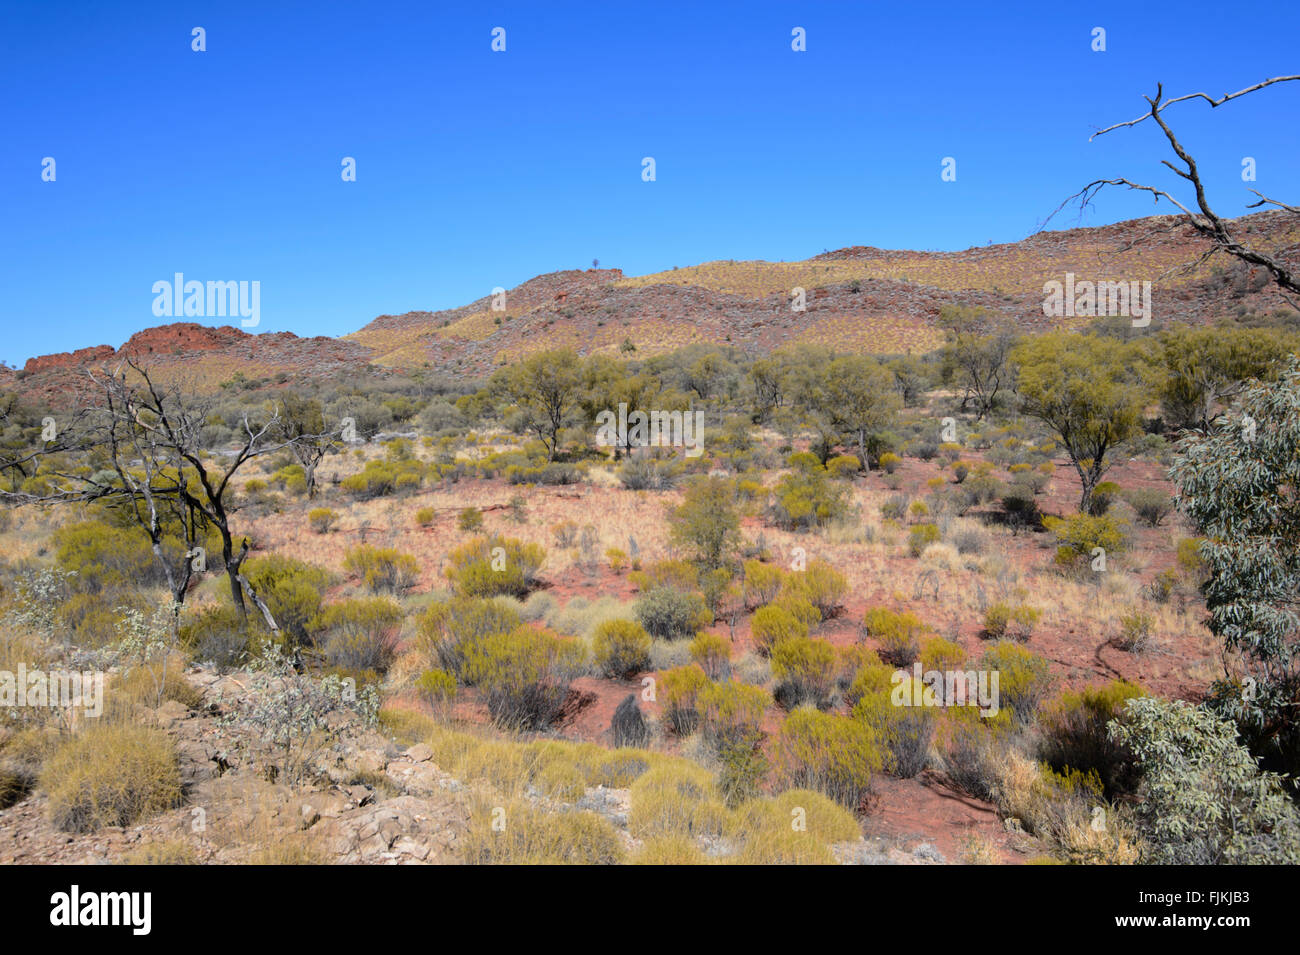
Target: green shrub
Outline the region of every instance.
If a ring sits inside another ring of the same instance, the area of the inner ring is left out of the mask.
[[[915,558],[920,557],[928,546],[941,540],[941,534],[937,526],[930,523],[913,526],[909,532],[908,545],[910,555]]]
[[[686,593],[666,587],[656,587],[644,593],[638,600],[635,607],[636,619],[653,638],[671,641],[690,637],[700,629],[712,623],[712,616],[709,612],[702,597],[697,593]]]
[[[545,559],[545,551],[540,545],[522,542],[511,538],[481,537],[471,540],[455,548],[449,556],[450,566],[445,573],[458,592],[464,595],[484,597],[499,595],[523,597],[534,587],[537,574]]]
[[[390,667],[395,657],[404,614],[400,605],[388,598],[370,597],[345,600],[325,607],[319,616],[318,626],[328,634],[324,641],[324,656],[330,665],[349,670],[372,670],[383,673]]]
[[[1096,548],[1104,549],[1107,559],[1126,550],[1127,543],[1123,525],[1110,516],[1094,516],[1077,513],[1064,518],[1045,517],[1042,524],[1057,535],[1058,545],[1055,559],[1057,564],[1067,569],[1078,570],[1090,566]]]
[[[780,605],[769,605],[759,608],[754,614],[751,621],[751,634],[757,652],[763,655],[768,655],[776,644],[784,640],[808,637],[808,625],[795,617],[791,611]]]
[[[493,634],[473,643],[468,649],[466,668],[472,682],[483,691],[491,718],[499,727],[522,730],[534,730],[546,727],[561,710],[572,680],[582,672],[586,654],[582,645],[549,632],[522,626],[508,633]]]
[[[1108,736],[1107,724],[1122,714],[1128,701],[1148,695],[1141,687],[1122,680],[1114,680],[1102,686],[1085,688],[1079,691],[1067,691],[1043,709],[1040,721],[1042,732],[1041,757],[1060,773],[1071,768],[1086,772],[1097,772],[1108,796],[1112,798],[1131,793],[1136,784],[1136,774],[1131,751]]]
[[[479,530],[483,525],[484,521],[482,513],[477,508],[471,507],[467,507],[459,512],[457,520],[457,526],[462,531],[471,532]]]
[[[347,553],[344,562],[345,569],[349,574],[361,578],[368,589],[375,593],[387,593],[402,594],[413,586],[418,576],[419,566],[413,556],[399,552],[393,548],[379,548],[363,545]]]
[[[879,654],[884,661],[898,667],[910,666],[918,657],[920,650],[920,636],[927,629],[920,619],[910,612],[899,613],[885,608],[870,608],[865,612],[863,624],[866,633],[880,644]]]
[[[999,600],[990,606],[984,615],[984,632],[987,637],[993,639],[1007,638],[1022,641],[1028,639],[1041,616],[1041,611],[1036,608],[1022,604],[1012,604]]]
[[[776,597],[782,586],[785,576],[784,570],[778,566],[755,560],[746,560],[743,565],[743,595],[746,608],[753,609],[771,602]]]
[[[907,706],[894,705],[892,690],[867,693],[861,697],[852,710],[852,717],[870,727],[878,746],[882,748],[885,768],[892,774],[900,778],[913,778],[927,767],[930,757],[930,750],[936,727],[936,711],[931,707],[913,705]],[[913,685],[909,699],[918,699],[924,685],[908,676]]]
[[[1143,861],[1165,865],[1300,864],[1300,820],[1283,778],[1260,770],[1256,761],[1240,742],[1235,725],[1187,702],[1141,698],[1128,701],[1121,717],[1110,726],[1111,739],[1131,750],[1141,778],[1135,810],[1146,845]]]
[[[777,641],[770,650],[772,673],[778,684],[774,693],[776,700],[788,709],[807,703],[821,708],[829,703],[835,689],[838,661],[834,647],[826,641],[803,637],[790,637]]]
[[[762,688],[730,681],[720,683],[712,683],[701,690],[698,700],[703,735],[717,753],[724,746],[751,744],[759,738],[762,718],[771,697]]]
[[[813,560],[807,564],[806,569],[801,572],[793,572],[785,575],[783,587],[784,593],[790,596],[803,598],[816,607],[822,620],[831,619],[838,611],[847,588],[846,577],[825,561]]]
[[[844,515],[847,510],[848,495],[845,486],[834,481],[819,465],[817,469],[799,469],[782,476],[774,489],[773,520],[779,526],[787,529],[800,530],[823,526]]]
[[[633,621],[616,619],[603,622],[596,627],[592,639],[593,658],[607,678],[628,679],[650,667],[650,657],[651,637],[642,626]]]
[[[1173,509],[1173,502],[1170,494],[1160,488],[1138,488],[1122,492],[1123,499],[1133,508],[1141,522],[1151,527],[1159,526]]]
[[[998,671],[999,681],[998,690],[1000,708],[1011,712],[1015,719],[1022,724],[1031,722],[1050,687],[1050,669],[1047,661],[1014,642],[1001,641],[989,647],[984,654],[980,665],[986,669]]]
[[[442,669],[431,669],[423,672],[416,681],[416,689],[421,698],[428,704],[436,709],[446,707],[454,700],[457,692],[457,682],[453,675]]]
[[[332,582],[331,574],[323,568],[282,555],[272,554],[245,560],[242,572],[266,604],[280,629],[300,642],[310,641],[317,629],[313,622],[322,607],[322,595]]]
[[[422,528],[427,528],[432,526],[436,519],[436,510],[432,507],[424,507],[417,509],[415,515],[415,521],[417,525]]]
[[[469,682],[468,659],[471,649],[488,636],[512,632],[521,625],[520,613],[501,602],[489,599],[457,597],[450,600],[432,603],[416,621],[416,647],[430,664],[445,669],[463,682]]]
[[[889,474],[893,474],[899,467],[902,463],[902,458],[898,455],[891,452],[886,452],[879,457],[879,467]]]
[[[308,513],[309,526],[315,534],[327,534],[337,521],[338,516],[336,512],[328,508],[320,507],[311,509]]]
[[[882,768],[883,760],[872,731],[863,721],[801,707],[789,714],[781,728],[775,743],[775,764],[786,788],[810,789],[820,792],[850,809],[858,809],[869,790],[872,775]]]
[[[731,642],[723,636],[701,631],[691,642],[688,649],[692,659],[713,681],[729,678],[730,671]]]
[[[700,721],[699,696],[710,684],[710,680],[699,666],[689,665],[663,671],[659,677],[659,689],[667,722],[679,736],[687,736],[695,731]]]

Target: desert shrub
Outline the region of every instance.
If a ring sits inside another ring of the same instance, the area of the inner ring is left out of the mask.
[[[880,517],[884,520],[901,521],[906,516],[909,503],[909,499],[903,495],[893,495],[885,500],[879,507]]]
[[[1123,492],[1122,497],[1133,509],[1141,522],[1151,527],[1159,526],[1174,508],[1171,496],[1160,488],[1137,488]]]
[[[478,530],[482,527],[484,522],[482,514],[477,508],[471,507],[467,507],[458,512],[457,523],[458,529],[468,532],[473,532]]]
[[[1005,638],[1023,641],[1028,639],[1041,616],[1041,610],[1024,604],[1012,604],[1005,601],[998,601],[990,605],[984,616],[984,634],[991,639],[1001,639]]]
[[[685,639],[712,622],[712,616],[705,605],[703,598],[697,593],[686,593],[666,587],[655,587],[642,595],[635,604],[635,611],[637,619],[647,632],[656,639],[671,640]]]
[[[324,641],[324,656],[330,665],[351,670],[365,670],[386,671],[394,660],[404,615],[401,606],[391,599],[371,597],[345,600],[325,607],[318,617],[319,627],[328,634]]]
[[[1100,687],[1087,687],[1078,692],[1068,691],[1044,707],[1040,718],[1041,736],[1040,756],[1060,773],[1071,768],[1085,772],[1097,772],[1107,794],[1113,797],[1131,792],[1136,783],[1136,772],[1132,763],[1132,754],[1127,747],[1111,739],[1107,730],[1108,723],[1121,715],[1128,701],[1148,695],[1142,688],[1122,680],[1114,680]]]
[[[954,482],[961,485],[969,475],[971,469],[969,463],[964,461],[959,460],[952,463],[952,470]]]
[[[689,651],[692,659],[705,673],[711,680],[721,680],[730,677],[730,665],[731,643],[723,636],[702,631],[689,644]]]
[[[52,535],[56,568],[69,575],[66,582],[73,592],[100,593],[127,590],[142,586],[162,584],[165,580],[151,550],[149,539],[134,528],[118,527],[96,521],[83,521],[59,527]],[[172,538],[167,548],[178,552],[184,549],[179,540]]]
[[[852,709],[852,718],[861,721],[870,728],[877,745],[881,748],[884,768],[890,773],[900,778],[913,778],[928,766],[937,718],[934,708],[918,705],[896,705],[893,692],[877,691],[862,696]],[[913,686],[904,688],[914,693],[907,700],[921,700],[922,683],[909,675],[905,679]]]
[[[920,651],[920,635],[927,629],[920,619],[910,612],[899,613],[885,608],[870,608],[865,612],[863,625],[867,635],[875,639],[880,645],[879,654],[884,661],[899,667],[909,666],[917,659]]]
[[[1151,615],[1138,609],[1131,609],[1120,614],[1118,632],[1112,642],[1118,648],[1129,652],[1140,653],[1146,649],[1150,641],[1153,622]]]
[[[953,531],[950,539],[952,544],[960,555],[975,554],[982,554],[988,547],[988,536],[978,529],[973,527],[960,527]]]
[[[746,560],[743,565],[743,595],[746,608],[753,609],[771,602],[778,595],[786,573],[778,566],[764,563],[758,560]]]
[[[960,717],[969,711],[957,711],[956,718],[948,720],[941,750],[944,771],[957,789],[978,799],[989,802],[996,801],[998,778],[994,737],[977,719]]]
[[[468,649],[466,668],[471,680],[483,691],[490,715],[499,727],[517,729],[543,729],[559,712],[568,693],[571,681],[582,672],[586,650],[581,645],[548,632],[522,626],[508,633],[497,633],[474,642]]]
[[[365,500],[397,493],[417,490],[421,485],[424,475],[424,466],[415,458],[370,460],[365,463],[361,472],[347,476],[341,483],[342,489],[358,499]]]
[[[548,620],[557,608],[557,600],[553,595],[544,591],[535,591],[525,599],[519,612],[521,618],[528,622],[536,622]]]
[[[1108,558],[1125,550],[1127,542],[1123,524],[1106,515],[1096,516],[1077,513],[1064,518],[1044,517],[1043,524],[1058,537],[1058,545],[1055,558],[1057,564],[1066,569],[1077,570],[1090,566],[1095,548],[1103,549]]]
[[[634,620],[636,611],[633,606],[622,602],[613,597],[605,596],[591,602],[580,596],[570,598],[563,608],[550,614],[548,620],[548,625],[561,633],[589,638],[593,635],[597,627],[609,620]]]
[[[786,529],[801,530],[823,526],[843,516],[847,510],[848,495],[845,486],[833,480],[820,466],[816,468],[799,468],[783,476],[774,487],[773,522]]]
[[[323,593],[333,581],[329,572],[315,565],[277,554],[248,559],[243,566],[244,574],[268,607],[281,630],[301,642],[309,641],[317,628],[313,622],[321,609]]]
[[[459,593],[468,596],[488,597],[500,594],[521,597],[525,596],[535,585],[537,573],[545,560],[545,551],[540,545],[522,542],[511,538],[478,537],[455,548],[449,556],[450,565],[445,574]]]
[[[514,609],[494,600],[475,598],[456,597],[450,600],[430,604],[416,622],[416,647],[430,664],[445,669],[464,683],[472,678],[468,665],[471,649],[487,637],[514,631],[521,623],[519,615]]]
[[[941,541],[941,534],[937,526],[931,523],[915,525],[909,532],[908,542],[909,552],[913,558],[919,558],[928,546]]]
[[[673,459],[662,460],[646,457],[634,457],[628,459],[619,470],[618,477],[625,487],[630,490],[662,491],[671,489],[680,477],[682,469],[680,463]]]
[[[417,693],[425,702],[436,710],[446,708],[455,698],[457,690],[456,677],[444,670],[435,668],[424,671],[417,679],[415,685]]]
[[[871,729],[861,720],[824,713],[808,708],[800,708],[789,714],[782,726],[775,743],[775,765],[786,788],[810,789],[820,792],[850,809],[858,809],[869,790],[872,775],[882,769],[883,759]]]
[[[752,743],[758,739],[763,715],[770,700],[768,693],[761,688],[732,681],[712,683],[702,689],[698,698],[702,732],[706,741],[718,752],[724,747]]]
[[[1034,490],[1029,484],[1017,482],[1009,486],[1001,498],[1001,503],[1008,525],[1015,530],[1034,527],[1040,522],[1041,518]]]
[[[750,800],[738,808],[727,830],[728,836],[742,843],[735,860],[739,864],[755,865],[834,864],[836,859],[829,849],[830,844],[853,842],[860,838],[861,830],[853,814],[823,794],[812,790],[791,789],[771,798]],[[801,824],[796,827],[792,821],[797,818]]]
[[[873,661],[867,662],[857,668],[845,692],[845,699],[852,707],[865,695],[876,692],[889,691],[894,684],[893,674],[897,672],[895,668],[880,661],[878,657]]]
[[[1138,823],[1147,844],[1144,861],[1160,864],[1300,864],[1300,819],[1282,777],[1262,770],[1239,740],[1235,725],[1187,702],[1140,698],[1128,701],[1121,716],[1109,726],[1113,741],[1130,749],[1140,777],[1136,807]]]
[[[374,593],[386,593],[402,594],[413,586],[418,576],[419,565],[413,556],[399,552],[393,548],[379,548],[363,545],[348,552],[344,560],[344,567],[349,574],[361,578],[367,588]]]
[[[614,547],[606,548],[605,556],[613,573],[617,574],[621,573],[628,565],[628,555],[624,550]]]
[[[1022,724],[1032,721],[1050,687],[1050,669],[1047,661],[1016,643],[1009,641],[999,641],[986,650],[980,664],[986,669],[998,671],[999,708],[1010,711],[1015,719]]]
[[[676,835],[662,835],[645,838],[630,861],[636,865],[667,866],[696,865],[710,865],[713,860],[700,849],[694,840],[689,837]]]
[[[658,836],[713,837],[722,836],[728,813],[709,771],[680,759],[651,767],[633,783],[629,793],[631,805],[628,818],[628,830],[634,837],[643,839]]]
[[[826,471],[835,479],[850,479],[861,469],[861,463],[854,455],[838,455],[829,459],[826,464]]]
[[[902,462],[902,458],[898,455],[891,452],[886,452],[879,457],[879,467],[887,473],[892,475],[898,469]]]
[[[336,523],[338,517],[337,512],[325,507],[312,508],[308,513],[308,521],[310,529],[316,534],[327,534]]]
[[[1118,484],[1108,481],[1102,481],[1094,486],[1088,500],[1088,513],[1094,517],[1101,517],[1107,513],[1115,500],[1119,497],[1121,490]]]
[[[768,655],[776,644],[784,640],[807,637],[809,626],[798,618],[787,608],[777,605],[769,605],[760,608],[754,613],[751,622],[751,634],[757,651],[763,655]]]
[[[804,598],[817,609],[822,620],[830,619],[838,612],[841,600],[848,587],[845,576],[825,561],[814,560],[808,563],[805,570],[785,575],[783,589],[787,595]]]
[[[666,670],[659,675],[659,692],[662,697],[665,718],[675,733],[681,736],[689,735],[697,729],[700,719],[699,698],[704,689],[710,685],[710,680],[699,666],[689,665]]]
[[[733,483],[728,478],[714,477],[703,477],[693,480],[686,491],[681,505],[669,510],[669,538],[675,544],[683,547],[698,565],[707,570],[729,565],[733,555],[740,542],[740,516],[735,505],[735,491]]]
[[[966,659],[967,653],[958,643],[936,636],[925,641],[922,646],[919,658],[924,671],[936,670],[943,671],[959,669]]]
[[[629,620],[607,620],[595,628],[592,638],[593,659],[606,677],[621,679],[628,679],[650,666],[651,637],[640,624]]]
[[[180,638],[182,645],[188,649],[192,659],[202,663],[212,663],[221,673],[239,667],[250,652],[250,639],[252,635],[248,622],[241,617],[233,605],[223,603],[202,608],[192,618],[180,626]]]
[[[48,812],[53,825],[67,832],[90,832],[106,826],[132,826],[157,813],[180,804],[181,784],[177,758],[170,738],[160,730],[136,725],[97,723],[65,741],[46,761],[39,784],[49,797]]]
[[[469,864],[492,865],[611,865],[623,862],[625,854],[618,832],[610,822],[595,813],[584,811],[556,812],[534,806],[524,799],[513,800],[498,807],[485,797],[470,815],[470,824],[461,849],[462,858]],[[504,814],[505,827],[494,827],[494,820],[500,818],[499,808]]]
[[[665,588],[685,592],[693,591],[700,585],[700,569],[690,561],[682,560],[663,560],[651,564],[642,569],[632,571],[629,575],[629,580],[641,591],[648,591],[658,588]]]
[[[828,705],[835,689],[838,661],[833,646],[827,642],[806,637],[792,637],[776,641],[770,652],[772,673],[778,683],[773,696],[788,709],[807,703],[820,707]]]
[[[415,515],[415,522],[418,527],[423,528],[429,528],[435,523],[436,517],[436,509],[432,507],[423,507],[416,510]]]

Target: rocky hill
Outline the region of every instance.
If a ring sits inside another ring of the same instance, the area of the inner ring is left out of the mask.
[[[1223,257],[1201,262],[1206,242],[1171,217],[1153,217],[1098,227],[1038,233],[1019,242],[948,252],[893,251],[860,246],[831,251],[799,262],[719,261],[642,276],[628,276],[618,269],[569,270],[538,276],[494,298],[491,294],[453,310],[382,315],[343,338],[300,338],[286,331],[251,335],[236,328],[178,323],[138,332],[119,348],[101,345],[30,359],[23,370],[0,369],[0,387],[46,392],[65,388],[80,366],[111,364],[130,355],[147,361],[164,378],[183,378],[197,388],[213,387],[239,372],[247,377],[323,375],[369,366],[398,370],[426,367],[459,374],[483,374],[500,364],[541,349],[569,345],[584,354],[635,347],[638,355],[652,354],[694,343],[729,344],[757,354],[800,341],[876,353],[924,352],[942,341],[936,321],[944,303],[978,305],[1001,313],[1027,331],[1084,324],[1088,318],[1048,318],[1043,314],[1043,284],[1070,274],[1093,281],[1151,281],[1155,320],[1200,323],[1235,313],[1272,310],[1286,305],[1262,272]],[[1300,226],[1284,213],[1264,212],[1240,220],[1247,239],[1273,250],[1298,247]],[[791,308],[794,289],[804,289],[804,310]]]

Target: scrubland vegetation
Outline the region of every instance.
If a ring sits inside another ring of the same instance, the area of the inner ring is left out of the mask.
[[[1300,679],[1295,660],[1300,382],[1294,320],[1258,320],[1131,334],[1112,325],[1022,337],[971,308],[944,312],[947,344],[934,353],[880,359],[804,345],[757,358],[703,345],[649,358],[543,351],[468,385],[416,374],[290,393],[270,382],[230,382],[211,396],[151,388],[143,367],[103,379],[80,410],[32,407],[14,395],[4,405],[0,671],[59,667],[107,673],[104,712],[0,706],[0,809],[40,800],[47,825],[70,834],[134,825],[194,804],[168,712],[210,721],[233,740],[256,736],[257,758],[211,757],[220,774],[249,772],[306,794],[335,785],[321,767],[347,734],[377,734],[393,746],[426,746],[468,821],[455,858],[472,863],[828,863],[863,859],[882,802],[905,808],[928,787],[985,805],[980,829],[933,834],[948,862],[1299,862]],[[704,413],[701,452],[595,442],[597,413],[619,408]],[[981,709],[917,673],[996,676],[996,706]],[[263,861],[333,861],[308,828]],[[139,851],[136,861],[203,861],[183,836]],[[381,801],[406,791],[381,767],[357,768],[355,782]],[[40,437],[45,414],[65,423],[55,441]]]

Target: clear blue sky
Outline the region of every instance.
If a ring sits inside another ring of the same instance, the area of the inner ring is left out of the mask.
[[[1158,79],[1172,95],[1200,90],[1217,95],[1296,68],[1297,3],[1023,3],[538,3],[5,3],[0,21],[0,274],[4,333],[0,359],[19,364],[36,354],[122,340],[153,324],[151,284],[179,272],[192,279],[261,281],[261,330],[334,335],[356,330],[378,314],[452,307],[541,273],[599,262],[637,274],[713,259],[796,259],[850,244],[949,250],[1023,238],[1067,195],[1095,177],[1123,175],[1169,185],[1157,162],[1167,154],[1155,128],[1115,132],[1089,145],[1091,129],[1138,115]],[[1244,213],[1241,157],[1256,157],[1260,190],[1292,202],[1300,198],[1300,82],[1267,90],[1214,111],[1190,102],[1168,115],[1200,160],[1222,213]],[[1149,214],[1150,199],[1104,193],[1089,225]],[[1089,49],[1094,26],[1107,29],[1107,52]],[[957,159],[957,182],[940,181],[945,156]],[[190,50],[194,26],[206,28],[207,52]],[[489,49],[496,25],[507,29],[505,54]],[[789,48],[796,25],[807,30],[807,53]],[[357,182],[339,177],[345,155],[357,159]],[[657,161],[657,182],[641,181],[643,156]],[[57,182],[40,181],[45,156],[57,160]]]

